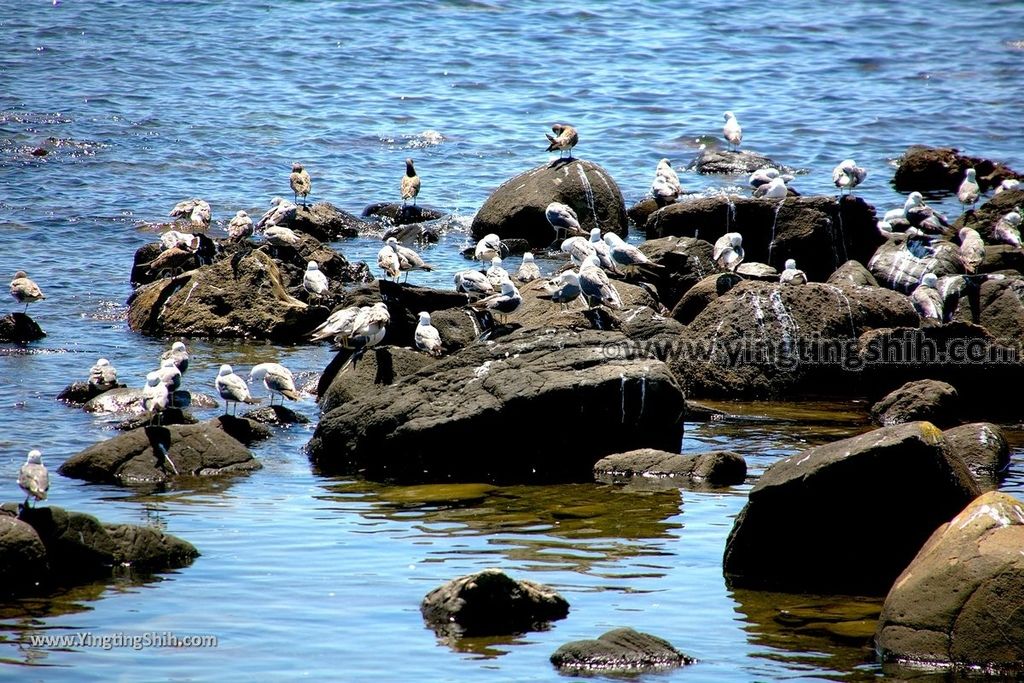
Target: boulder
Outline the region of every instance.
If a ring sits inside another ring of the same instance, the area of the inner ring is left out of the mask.
[[[758,153],[747,150],[731,150],[708,147],[702,150],[691,162],[686,170],[693,171],[703,174],[723,174],[734,175],[741,174],[748,175],[761,168],[772,167],[784,173],[794,173],[795,169],[779,164]]]
[[[806,273],[810,281],[823,282],[838,266],[851,259],[866,263],[883,240],[875,227],[875,210],[861,199],[853,197],[802,197],[779,200],[719,196],[674,204],[651,214],[645,227],[648,238],[653,239],[669,236],[684,236],[697,238],[713,243],[726,232],[742,233],[746,261],[764,263],[781,272],[787,259],[795,259],[798,267]]]
[[[306,234],[322,242],[333,241],[341,237],[355,237],[369,228],[368,224],[352,214],[342,210],[327,202],[320,202],[310,205],[298,204],[295,216],[288,227]]]
[[[994,238],[993,230],[1001,217],[1012,211],[1019,211],[1019,207],[1024,206],[1024,189],[1005,191],[999,193],[986,200],[974,209],[963,213],[953,221],[953,229],[958,233],[960,228],[967,227],[975,229],[986,242],[986,255],[989,248],[1000,242]]]
[[[208,424],[228,435],[245,446],[249,446],[256,442],[268,439],[273,436],[273,432],[267,425],[246,416],[239,417],[225,413],[208,421]]]
[[[623,320],[635,314],[637,309],[645,307],[656,313],[661,306],[646,288],[615,279],[610,280],[620,296],[622,308],[614,311],[606,309],[607,316],[595,316],[595,311],[589,311],[582,297],[578,298],[565,309],[560,305],[542,297],[546,294],[545,279],[538,279],[522,285],[518,288],[522,297],[522,303],[517,311],[509,316],[509,322],[519,324],[524,328],[551,328],[556,327],[580,329],[620,329]],[[610,325],[604,324],[605,320],[610,321]]]
[[[886,597],[876,632],[876,645],[882,659],[920,666],[964,668],[992,675],[1019,675],[1024,669],[1024,612],[1020,608],[1024,598],[1024,504],[1008,494],[992,491],[969,503],[960,513],[936,530],[897,579]]]
[[[605,454],[646,446],[675,451],[682,436],[683,395],[666,365],[650,357],[619,358],[605,347],[628,342],[617,332],[555,330],[522,330],[485,343],[473,344],[391,385],[381,385],[376,392],[358,396],[324,414],[306,450],[321,472],[359,472],[370,479],[410,481],[591,481],[593,463]],[[521,439],[501,437],[512,429],[545,435],[524,445]],[[614,428],[595,429],[596,424]]]
[[[191,425],[174,425],[166,427],[148,427],[124,433],[89,447],[66,460],[58,470],[63,476],[90,481],[123,485],[152,484],[163,484],[179,476],[211,476],[251,471],[262,466],[242,444],[210,423]]]
[[[49,574],[49,566],[47,560],[46,549],[38,535],[29,524],[9,514],[4,510],[0,515],[0,576],[4,577],[3,584],[0,588],[0,595],[8,596],[20,594],[28,591],[39,584],[41,578]]]
[[[697,660],[679,651],[666,640],[629,628],[619,628],[604,633],[596,639],[575,641],[561,645],[550,658],[553,665],[566,672],[599,673],[603,675],[616,674],[638,674],[646,671],[667,669],[692,664]]]
[[[520,633],[526,631],[547,629],[549,622],[568,616],[569,603],[560,595],[549,587],[526,580],[514,580],[499,569],[492,568],[452,580],[433,590],[424,597],[420,608],[424,619],[439,635],[458,638]]]
[[[142,397],[141,389],[125,387],[119,387],[102,393],[87,401],[83,406],[84,411],[94,413],[127,413],[137,415],[143,414]]]
[[[997,487],[1001,479],[1005,475],[1010,463],[1010,448],[1001,427],[990,423],[981,422],[967,424],[945,430],[943,434],[950,451],[962,459],[974,476],[983,490],[991,490]]]
[[[688,324],[712,302],[731,290],[735,286],[743,282],[743,278],[735,273],[727,272],[707,276],[698,282],[685,293],[672,310],[670,314],[673,319],[684,325]]]
[[[654,282],[657,289],[659,301],[671,311],[689,289],[706,277],[717,272],[718,268],[712,259],[713,245],[704,240],[687,237],[666,237],[643,242],[638,247],[651,261],[663,268],[662,276]]]
[[[748,502],[737,517],[726,544],[723,568],[729,586],[804,593],[884,594],[927,537],[981,492],[961,459],[949,453],[942,433],[929,422],[916,422],[877,430],[809,449],[769,465],[750,492]]]
[[[719,487],[743,484],[747,470],[745,459],[740,455],[729,451],[712,451],[689,455],[683,455],[648,448],[610,455],[594,464],[595,479],[604,482],[616,482],[638,477],[677,479],[681,483],[689,483],[713,487]]]
[[[92,399],[107,391],[87,382],[78,381],[66,386],[57,396],[57,400],[64,402],[70,405],[83,405]],[[123,389],[128,387],[123,384],[118,384],[115,388]]]
[[[526,239],[533,247],[546,247],[556,239],[555,231],[545,217],[545,210],[549,203],[558,202],[568,205],[576,212],[581,228],[588,233],[593,227],[599,227],[604,232],[613,231],[625,238],[627,234],[627,218],[621,191],[612,177],[601,167],[589,161],[574,158],[556,160],[525,172],[505,182],[495,190],[479,209],[472,222],[472,235],[476,240],[492,232],[503,238],[509,237]]]
[[[878,282],[868,269],[859,262],[854,260],[849,260],[838,267],[827,279],[827,284],[838,285],[871,286],[878,286]]]
[[[944,382],[927,379],[907,383],[887,395],[873,405],[871,409],[871,419],[877,424],[886,426],[926,420],[940,427],[952,425],[958,423],[959,396],[954,386]]]
[[[664,206],[658,203],[652,196],[646,196],[625,211],[629,220],[636,228],[643,229],[650,214]]]
[[[118,423],[114,428],[120,431],[129,431],[155,424],[164,427],[177,424],[195,424],[200,421],[189,412],[179,408],[175,407],[166,409],[157,415],[151,412],[140,412]],[[139,408],[141,410],[141,404],[136,404]]]
[[[10,342],[24,344],[42,339],[47,335],[32,318],[21,312],[14,312],[0,318],[0,342]]]
[[[962,155],[956,148],[936,148],[919,145],[909,147],[897,162],[897,168],[892,182],[895,189],[900,192],[922,191],[920,192],[941,191],[956,192],[965,176],[965,172],[969,167],[976,170],[977,180],[983,192],[998,185],[1005,179],[1011,178],[1024,179],[1024,175],[1019,174],[1000,163],[981,158]]]
[[[362,210],[362,218],[370,218],[387,221],[394,225],[406,225],[441,219],[445,216],[444,212],[432,208],[409,204],[381,202],[368,205]]]
[[[278,404],[274,405],[268,405],[245,412],[242,417],[250,421],[265,425],[274,425],[281,426],[293,424],[307,424],[310,422],[309,418],[283,405]]]
[[[321,412],[325,414],[362,396],[378,392],[381,387],[389,386],[435,362],[435,358],[410,348],[394,346],[372,348],[353,366],[349,365],[343,372],[341,367],[351,356],[344,350],[338,353],[322,374],[318,391]]]
[[[1024,336],[1024,278],[987,279],[980,284],[978,299],[978,315],[973,321],[981,325],[1000,343],[1008,345],[1016,345]]]
[[[962,273],[963,267],[960,260],[959,247],[947,241],[939,241],[934,244],[934,254],[922,258],[915,255],[905,247],[902,242],[888,241],[879,247],[867,263],[867,267],[880,285],[901,292],[909,294],[919,285],[924,274],[931,272],[940,278],[946,276]]]

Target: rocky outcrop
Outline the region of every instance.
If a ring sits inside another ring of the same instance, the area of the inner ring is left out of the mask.
[[[546,629],[550,621],[566,618],[570,604],[552,588],[529,581],[513,579],[500,570],[492,568],[470,575],[454,579],[433,590],[425,596],[420,607],[424,619],[440,636],[457,638],[520,633],[527,631]]]
[[[666,640],[629,628],[619,628],[607,632],[593,640],[574,641],[561,646],[550,658],[553,665],[566,672],[578,673],[623,674],[638,674],[646,671],[667,669],[692,664],[697,660],[679,651]]]
[[[437,209],[410,204],[405,204],[382,202],[368,205],[362,210],[362,217],[386,221],[394,225],[406,225],[441,219],[446,215]]]
[[[827,284],[838,285],[871,286],[878,286],[878,283],[874,276],[860,262],[853,260],[849,260],[841,265],[831,274],[827,280]]]
[[[1024,670],[1024,612],[1020,609],[1024,596],[1024,504],[1008,494],[993,491],[978,497],[953,518],[935,531],[895,582],[886,598],[876,631],[876,646],[884,660],[920,665],[981,670],[989,674],[1020,675]]]
[[[925,420],[942,427],[958,423],[959,396],[955,388],[948,383],[927,379],[907,383],[884,397],[871,407],[871,420],[880,425],[887,426]]]
[[[1010,449],[1002,429],[994,424],[982,422],[966,424],[944,431],[943,435],[951,452],[963,460],[983,490],[995,489],[1006,472],[1010,463]]]
[[[295,217],[287,227],[302,232],[322,242],[330,242],[342,237],[354,237],[371,228],[368,224],[352,214],[338,208],[328,202],[320,202],[310,205],[298,204]]]
[[[1005,179],[1011,178],[1024,179],[1024,175],[1017,173],[1000,163],[981,158],[964,155],[954,148],[935,148],[926,146],[914,145],[909,148],[898,161],[893,183],[896,190],[901,192],[922,191],[943,191],[956,192],[965,176],[965,172],[969,167],[976,170],[977,180],[983,192],[998,185]]]
[[[1019,211],[1019,207],[1024,206],[1024,188],[1010,191],[1003,191],[985,200],[974,209],[963,213],[953,221],[953,229],[958,233],[960,228],[969,227],[976,230],[986,243],[986,252],[988,251],[988,247],[1000,242],[994,235],[993,231],[999,219],[1011,211]]]
[[[784,173],[793,173],[794,169],[777,163],[762,155],[748,150],[734,150],[707,148],[702,150],[690,163],[686,169],[703,174],[725,174],[729,175],[744,174],[749,174],[761,168],[771,167],[779,170]]]
[[[92,516],[55,507],[33,507],[22,510],[20,516],[17,504],[7,503],[0,507],[0,566],[4,580],[0,592],[10,595],[44,592],[54,586],[81,583],[108,576],[124,567],[147,571],[160,571],[187,566],[200,554],[191,544],[153,528],[122,524],[104,524]]]
[[[963,272],[958,246],[946,241],[938,241],[933,246],[935,253],[919,257],[905,247],[903,242],[887,241],[879,247],[867,262],[867,267],[879,284],[894,290],[909,294],[919,285],[924,274],[933,273],[939,278],[950,275],[955,275]]]
[[[24,344],[42,339],[47,335],[32,318],[21,312],[14,312],[0,318],[0,342],[10,342]]]
[[[588,233],[593,227],[600,227],[602,232],[613,231],[625,237],[627,233],[627,219],[621,191],[612,177],[601,167],[591,162],[575,158],[557,160],[530,170],[507,181],[497,188],[479,209],[472,223],[472,235],[476,240],[492,232],[503,238],[510,237],[526,239],[533,247],[548,247],[556,238],[555,230],[545,218],[545,210],[549,203],[558,202],[568,205],[576,212],[581,228]]]
[[[519,324],[525,328],[557,327],[579,329],[620,329],[624,318],[629,318],[638,308],[645,307],[655,312],[659,310],[659,304],[652,294],[646,288],[612,278],[611,282],[620,296],[622,308],[616,311],[608,311],[608,316],[598,316],[595,311],[588,311],[587,306],[582,297],[569,304],[566,309],[548,299],[542,298],[546,293],[544,286],[546,279],[538,279],[518,287],[522,297],[522,303],[517,311],[509,317],[509,321]]]
[[[61,401],[70,405],[83,405],[92,399],[111,389],[102,389],[91,383],[78,381],[66,386],[57,396],[57,400]],[[123,389],[128,388],[123,384],[118,384],[115,388]]]
[[[389,386],[404,378],[414,374],[421,369],[436,362],[435,358],[410,348],[398,346],[375,347],[365,354],[353,367],[349,367],[342,371],[341,364],[350,357],[346,352],[339,352],[321,375],[321,387],[318,392],[320,406],[322,413],[326,414],[353,401],[359,397],[378,392],[383,387]],[[342,363],[334,363],[338,359]]]
[[[683,325],[689,324],[712,302],[731,290],[743,281],[742,277],[732,272],[709,275],[698,282],[686,292],[671,311],[671,317]]]
[[[1004,344],[1014,345],[1024,338],[1024,278],[1006,278],[1002,279],[988,279],[980,284],[978,296],[978,313],[973,321],[981,325],[997,340]]]
[[[663,268],[661,276],[654,280],[660,302],[669,309],[673,309],[690,288],[705,278],[717,272],[718,268],[712,259],[713,245],[704,240],[687,237],[666,237],[643,242],[638,248],[653,262]]]
[[[682,433],[683,395],[666,365],[650,357],[620,358],[606,351],[605,344],[624,344],[627,338],[608,332],[553,330],[523,330],[482,344],[475,344],[389,386],[381,385],[376,392],[359,396],[324,415],[308,447],[309,456],[322,472],[360,472],[367,478],[408,481],[591,481],[593,463],[605,454],[641,447],[677,449]],[[545,438],[512,437],[527,430]]]
[[[163,484],[179,476],[212,476],[252,471],[262,466],[243,445],[223,431],[208,423],[190,425],[154,426],[127,432],[93,445],[66,460],[58,470],[65,476],[95,482],[135,485]]]
[[[727,542],[724,558],[724,572],[729,586],[809,593],[884,594],[927,537],[981,492],[961,459],[949,453],[942,433],[931,423],[917,422],[881,429],[810,449],[778,461],[768,467],[750,492],[748,502],[737,517]]]
[[[607,482],[618,482],[640,477],[671,479],[684,483],[713,487],[719,487],[743,484],[747,470],[745,459],[740,455],[730,451],[712,451],[696,454],[683,455],[647,448],[607,456],[594,464],[594,473],[597,480]]]

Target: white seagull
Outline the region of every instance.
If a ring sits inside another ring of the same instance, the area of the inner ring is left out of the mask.
[[[436,357],[440,357],[443,353],[443,348],[439,332],[432,324],[430,313],[426,312],[420,312],[418,324],[414,332],[414,341],[416,348],[429,354]]]
[[[852,193],[853,189],[864,181],[867,175],[867,170],[862,167],[857,166],[854,160],[850,159],[846,159],[834,168],[832,176],[834,185],[840,190],[841,194],[844,190],[848,190]]]
[[[723,135],[734,150],[739,147],[742,139],[742,129],[732,111],[726,111],[723,116],[725,123],[723,126]]]
[[[194,228],[204,230],[208,228],[212,219],[212,213],[210,205],[204,200],[197,198],[191,198],[177,203],[172,209],[169,214],[171,217],[188,220]]]
[[[167,387],[162,378],[160,370],[148,373],[146,377],[147,382],[142,391],[142,406],[145,411],[151,413],[150,424],[159,417],[168,406],[170,396]]]
[[[522,298],[518,290],[510,279],[506,278],[500,282],[501,292],[488,296],[470,304],[471,307],[477,310],[489,310],[500,315],[504,324],[508,315],[516,311],[522,303]]]
[[[972,228],[964,227],[959,231],[960,245],[960,259],[966,273],[971,274],[976,273],[978,268],[984,260],[985,254],[985,247],[984,242],[978,232]]]
[[[519,268],[516,273],[515,278],[518,281],[524,283],[540,278],[541,274],[539,268],[535,262],[532,252],[525,252]]]
[[[589,239],[581,236],[574,236],[566,239],[561,243],[561,251],[569,254],[574,265],[580,266],[586,258],[597,253]]]
[[[549,299],[554,302],[561,304],[563,309],[567,309],[568,305],[579,297],[582,291],[579,276],[575,271],[568,270],[561,273],[544,284],[544,294],[538,294],[539,298]]]
[[[785,260],[785,269],[780,275],[780,284],[787,285],[800,285],[808,283],[806,275],[803,271],[796,268],[796,261],[792,259]]]
[[[157,372],[159,373],[161,380],[167,388],[169,396],[173,396],[174,392],[180,388],[182,379],[181,373],[172,358],[166,358],[161,361],[161,365]]]
[[[386,241],[386,246],[392,249],[398,258],[399,270],[405,272],[407,282],[409,272],[413,270],[433,271],[433,267],[424,262],[420,255],[412,249],[400,245],[395,237],[389,237]],[[380,265],[380,254],[378,254],[378,261]]]
[[[609,248],[611,257],[616,264],[624,266],[644,264],[651,263],[650,259],[636,247],[627,243],[615,232],[610,231],[605,234],[603,239]]]
[[[579,235],[584,234],[575,211],[567,205],[559,202],[550,202],[545,209],[545,216],[549,223],[555,229],[555,238],[557,239],[561,236]]]
[[[18,486],[27,494],[23,507],[28,507],[30,499],[41,501],[47,498],[49,486],[49,478],[47,469],[42,462],[42,456],[39,450],[34,449],[29,452],[25,463],[20,466],[18,478]]]
[[[175,230],[168,230],[160,235],[161,250],[168,250],[176,247],[188,250],[193,252],[197,250],[200,242],[198,236],[192,233],[185,233]]]
[[[992,231],[992,236],[1000,241],[1021,249],[1022,244],[1020,232],[1020,227],[1022,220],[1021,214],[1016,211],[1012,211],[999,218]]]
[[[455,272],[454,279],[456,291],[463,292],[469,294],[490,294],[494,292],[494,287],[485,274],[477,270],[471,269]]]
[[[782,176],[777,176],[768,182],[753,189],[752,194],[755,198],[784,199],[788,194],[788,190],[785,180]]]
[[[232,402],[236,403],[235,412],[240,401],[249,404],[257,404],[260,400],[252,398],[245,380],[234,373],[231,366],[227,364],[222,364],[215,380],[215,386],[219,394],[225,401],[225,415],[227,415],[228,404]]]
[[[675,202],[682,192],[681,184],[676,172],[672,167],[669,159],[663,158],[658,163],[651,189],[652,196],[659,205],[663,205]]]
[[[189,355],[186,347],[184,343],[180,341],[176,341],[172,345],[170,349],[161,355],[161,360],[172,359],[176,367],[182,374],[187,371],[189,363]]]
[[[581,292],[588,304],[588,308],[592,308],[596,305],[600,304],[612,309],[621,309],[621,299],[615,287],[611,284],[596,255],[592,255],[585,260],[579,271],[579,280]]]
[[[929,272],[923,275],[920,285],[911,293],[911,299],[916,310],[922,318],[936,321],[940,323],[943,321],[943,303],[942,296],[936,287],[938,279],[934,273]]]
[[[483,262],[489,262],[496,256],[500,257],[507,249],[497,234],[492,233],[486,235],[478,241],[474,253],[474,258]]]
[[[279,197],[274,197],[271,201],[271,208],[267,210],[257,222],[255,226],[256,229],[263,229],[279,225],[289,224],[294,220],[297,210],[297,205],[290,201]]]
[[[590,239],[590,245],[598,259],[601,267],[606,270],[615,273],[619,272],[617,265],[612,256],[610,247],[608,243],[602,239],[601,229],[596,227],[591,230]]]
[[[28,304],[46,298],[39,287],[33,280],[29,279],[25,271],[18,270],[15,274],[13,279],[10,284],[10,294],[19,304],[24,302],[26,314]]]
[[[252,235],[254,231],[253,221],[246,211],[240,209],[230,221],[227,227],[227,232],[230,240],[238,240]]]
[[[486,277],[493,288],[500,288],[503,279],[509,279],[510,275],[502,265],[502,259],[497,256],[491,258],[491,264],[486,273]]]
[[[362,309],[357,306],[351,306],[334,312],[319,326],[311,334],[311,341],[317,341],[341,336],[347,339],[355,329],[354,324]]]
[[[106,391],[117,387],[117,369],[105,358],[99,358],[90,370],[88,383],[101,391]]]
[[[309,260],[303,279],[303,289],[312,297],[319,298],[328,292],[329,284],[327,277],[320,270],[316,261]]]
[[[719,267],[729,271],[735,271],[744,259],[745,255],[742,245],[742,234],[735,232],[723,234],[716,242],[713,251],[713,260],[717,263]]]
[[[980,194],[980,186],[976,179],[976,172],[974,168],[966,169],[965,177],[958,189],[957,196],[959,201],[963,206],[965,210],[968,204],[973,208],[977,204]]]
[[[270,393],[270,405],[273,406],[273,395],[276,393],[291,400],[298,400],[300,396],[295,386],[292,373],[285,367],[277,363],[261,363],[252,368],[249,375],[250,381],[262,380],[264,385]]]

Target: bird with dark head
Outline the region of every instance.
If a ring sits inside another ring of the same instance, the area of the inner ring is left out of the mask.
[[[572,149],[578,142],[579,138],[577,130],[573,126],[566,124],[556,123],[551,127],[556,136],[548,134],[544,134],[550,143],[546,151],[551,152],[557,150],[560,152],[560,159],[562,151],[568,151],[570,160],[572,157]]]
[[[412,158],[406,158],[406,171],[401,180],[400,189],[404,207],[408,201],[412,200],[414,207],[416,204],[416,200],[421,188],[421,181],[414,167],[414,163]]]
[[[292,170],[290,176],[290,186],[294,194],[294,199],[297,203],[299,195],[303,200],[303,206],[306,206],[306,198],[311,190],[311,178],[301,163],[295,162],[292,166]]]
[[[13,279],[10,284],[10,294],[19,304],[24,302],[26,313],[28,304],[46,298],[38,286],[33,280],[29,279],[25,271],[17,271]]]

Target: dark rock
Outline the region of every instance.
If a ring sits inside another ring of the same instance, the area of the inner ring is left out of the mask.
[[[156,416],[150,412],[143,412],[118,423],[115,428],[120,431],[129,431],[154,424],[165,427],[176,424],[195,424],[199,421],[190,413],[178,408],[168,408]]]
[[[1002,429],[994,424],[982,422],[962,425],[951,429],[945,430],[943,434],[950,451],[962,459],[974,476],[983,490],[995,489],[1006,472],[1010,462],[1010,449]]]
[[[750,262],[745,261],[736,268],[735,273],[745,279],[766,282],[778,283],[780,274],[778,270],[764,263]]]
[[[240,417],[224,414],[207,421],[211,426],[222,431],[245,446],[249,446],[256,442],[268,439],[273,436],[273,432],[267,425],[246,416]]]
[[[726,293],[744,280],[740,276],[730,272],[717,274],[708,276],[698,282],[687,291],[672,310],[670,315],[674,319],[684,325],[688,324],[713,301]]]
[[[991,491],[971,502],[953,519],[936,530],[897,579],[886,597],[876,632],[876,647],[884,661],[895,661],[920,666],[944,667],[955,666],[992,675],[1009,674],[1015,679],[1024,668],[1024,612],[1019,608],[1024,600],[1024,507],[1019,500],[1005,493]]]
[[[718,268],[712,259],[713,245],[706,241],[687,237],[668,237],[644,241],[638,248],[653,262],[663,267],[662,276],[653,283],[657,288],[659,301],[669,309],[673,309],[688,290],[704,278],[716,272]]]
[[[24,593],[38,585],[41,579],[49,574],[49,566],[47,560],[46,549],[38,535],[30,525],[3,510],[0,514],[0,576],[4,577],[3,583],[0,587],[0,595],[6,596]]]
[[[92,398],[83,405],[83,409],[87,412],[98,413],[128,413],[138,415],[143,413],[142,398],[142,389],[124,387],[110,390],[102,393]]]
[[[692,664],[695,659],[677,650],[666,640],[629,628],[620,628],[606,632],[594,640],[574,641],[561,646],[551,657],[552,664],[562,670],[571,672],[638,673],[653,669],[666,669]]]
[[[880,285],[908,294],[919,285],[924,274],[930,272],[935,273],[939,278],[964,272],[959,255],[959,246],[943,240],[934,244],[934,254],[920,259],[898,242],[888,241],[881,245],[867,263],[867,267]]]
[[[260,469],[261,465],[241,443],[208,422],[194,425],[174,425],[167,427],[148,427],[125,433],[93,445],[66,460],[58,471],[65,476],[89,481],[124,485],[164,483],[178,476],[212,476]]]
[[[827,280],[827,284],[838,285],[871,286],[878,286],[878,283],[874,276],[860,262],[853,260],[849,260],[841,265],[831,274]]]
[[[14,312],[0,318],[0,342],[10,342],[22,344],[40,340],[47,335],[34,320],[22,312]]]
[[[71,405],[83,405],[90,400],[110,389],[103,389],[95,385],[88,382],[74,382],[67,386],[58,394],[57,399]],[[114,388],[123,389],[128,388],[123,384],[119,384]]]
[[[421,613],[429,625],[440,635],[454,637],[511,634],[534,630],[545,630],[551,621],[566,618],[570,605],[562,596],[547,586],[523,580],[517,582],[498,569],[491,568],[447,582],[426,595],[421,604]]]
[[[1024,251],[1007,244],[990,244],[985,246],[985,257],[982,263],[978,268],[978,273],[998,273],[1010,276],[1018,276],[1024,274]]]
[[[518,286],[523,301],[519,308],[509,319],[527,329],[534,328],[615,329],[621,328],[621,320],[632,315],[634,308],[645,307],[657,312],[659,304],[645,288],[617,280],[611,281],[622,301],[622,308],[617,311],[608,311],[612,324],[601,327],[604,317],[597,318],[589,311],[582,297],[571,303],[567,310],[563,310],[560,304],[554,303],[549,299],[542,298],[546,293],[544,286],[546,280],[540,279]]]
[[[768,167],[775,168],[784,173],[794,173],[795,169],[779,164],[764,156],[755,152],[744,150],[737,151],[722,149],[705,148],[692,160],[687,169],[703,174],[750,174],[759,169]]]
[[[322,374],[318,393],[321,411],[325,414],[354,400],[358,397],[378,392],[382,386],[389,386],[429,365],[437,360],[410,348],[393,346],[375,347],[360,359],[354,368],[350,366],[343,372],[332,362]],[[340,359],[347,360],[349,355],[340,351],[335,360]]]
[[[1024,188],[997,193],[976,208],[965,212],[953,221],[953,230],[958,233],[960,228],[969,227],[977,230],[986,243],[986,252],[993,243],[998,243],[993,233],[996,224],[1001,217],[1012,211],[1018,211],[1020,206],[1024,206]]]
[[[723,411],[709,406],[700,402],[691,400],[686,400],[686,420],[697,422],[709,422],[723,419],[728,415]]]
[[[369,205],[363,209],[362,214],[363,218],[370,218],[385,219],[395,225],[404,225],[440,219],[446,214],[436,209],[415,205],[383,202]]]
[[[266,425],[309,424],[309,418],[290,409],[282,405],[268,405],[246,412],[242,417],[247,420]]]
[[[550,202],[560,202],[569,206],[576,212],[582,229],[587,232],[594,227],[600,227],[602,232],[613,231],[625,238],[627,234],[627,220],[623,198],[617,184],[603,168],[590,162],[575,158],[557,160],[532,169],[505,182],[492,193],[480,208],[473,220],[472,235],[477,240],[490,233],[498,234],[502,238],[523,238],[535,247],[546,247],[556,239],[555,231],[545,217],[545,209]]]
[[[683,455],[648,448],[610,455],[598,461],[594,466],[595,477],[600,481],[619,481],[636,477],[654,477],[678,479],[683,483],[687,481],[711,487],[718,487],[742,484],[745,479],[747,469],[745,461],[741,455],[728,451],[712,451],[691,455]]]
[[[682,433],[683,395],[665,364],[650,357],[619,358],[605,350],[604,344],[625,344],[626,338],[615,333],[523,330],[486,343],[473,344],[392,385],[380,385],[374,393],[360,395],[324,414],[308,447],[310,457],[322,472],[360,472],[368,478],[410,481],[518,481],[591,480],[593,462],[606,454],[645,446],[666,449],[677,449]],[[495,439],[493,435],[506,433],[512,427],[546,434],[524,449],[518,439]],[[457,444],[488,443],[487,458],[478,457],[477,451]],[[615,425],[614,429],[594,431],[593,424]]]
[[[322,242],[334,241],[340,237],[354,237],[369,228],[368,224],[352,214],[342,210],[327,202],[320,202],[312,205],[298,205],[295,216],[289,227],[294,230],[300,231]]]
[[[939,191],[956,192],[965,176],[965,172],[969,167],[976,170],[977,180],[983,192],[987,191],[1009,178],[1024,179],[1024,175],[1019,174],[1000,163],[980,158],[960,154],[956,148],[937,148],[915,145],[909,148],[897,162],[897,168],[892,182],[895,189],[901,192],[922,191],[920,192]]]
[[[651,214],[666,205],[660,204],[653,198],[648,196],[643,198],[631,207],[627,209],[627,216],[631,223],[639,229],[644,229],[648,218]]]
[[[884,594],[929,534],[981,492],[961,459],[948,453],[942,433],[931,423],[918,422],[881,429],[810,449],[778,461],[768,467],[750,492],[748,502],[738,516],[727,541],[724,559],[724,572],[729,586],[807,593]]]
[[[694,237],[713,243],[725,233],[737,231],[742,234],[746,261],[764,263],[781,272],[787,259],[795,259],[798,267],[806,272],[810,281],[823,282],[839,265],[851,259],[866,263],[883,240],[875,227],[875,210],[859,198],[837,198],[818,196],[779,200],[715,197],[673,204],[652,214],[645,227],[647,236],[652,239],[670,236]]]
[[[872,421],[880,425],[887,426],[925,420],[942,427],[958,423],[959,396],[954,386],[944,382],[926,379],[907,383],[887,395],[873,405],[871,409]]]
[[[1006,278],[1002,279],[988,279],[979,285],[978,315],[974,321],[983,326],[995,340],[1008,345],[1016,345],[1024,334],[1024,278]]]

